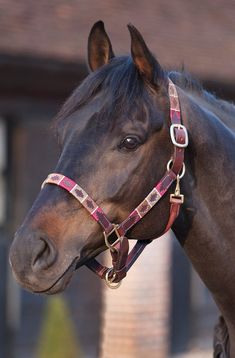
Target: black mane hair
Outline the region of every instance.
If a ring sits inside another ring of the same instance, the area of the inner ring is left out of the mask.
[[[177,86],[190,92],[196,93],[196,94],[200,96],[208,103],[214,106],[218,109],[219,109],[228,113],[234,114],[234,104],[224,100],[217,98],[216,95],[209,92],[203,88],[202,84],[189,73],[187,71],[183,70],[182,72],[172,71],[168,72],[168,76]]]
[[[108,64],[89,74],[81,84],[74,91],[64,104],[61,109],[56,118],[56,124],[73,113],[86,103],[97,94],[100,89],[106,90],[111,99],[111,103],[109,103],[109,111],[112,112],[116,111],[121,108],[127,112],[132,106],[136,106],[140,103],[144,103],[149,102],[149,97],[147,88],[144,84],[144,80],[136,68],[132,60],[131,56],[114,57]],[[204,90],[200,82],[196,80],[187,72],[183,70],[184,71],[173,71],[165,72],[166,77],[168,76],[175,84],[181,88],[199,95],[203,97],[204,100],[223,110],[234,110],[234,106],[225,101],[218,99],[212,94]]]
[[[89,74],[81,84],[81,85],[77,87],[62,107],[56,118],[59,121],[64,118],[65,118],[73,113],[85,104],[97,94],[99,90],[103,89],[110,98],[109,108],[110,112],[117,110],[117,107],[122,108],[126,111],[132,106],[138,104],[138,99],[142,99],[142,102],[148,100],[147,90],[142,77],[137,70],[130,56],[114,57],[108,64]]]

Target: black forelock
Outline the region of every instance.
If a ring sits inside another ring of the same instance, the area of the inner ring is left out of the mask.
[[[132,106],[137,106],[144,102],[148,101],[148,96],[149,98],[147,87],[144,80],[136,68],[130,56],[114,57],[108,64],[89,74],[77,89],[75,90],[62,107],[56,118],[59,121],[67,117],[87,103],[102,89],[109,97],[110,101],[106,110],[112,112],[123,111],[127,112]]]

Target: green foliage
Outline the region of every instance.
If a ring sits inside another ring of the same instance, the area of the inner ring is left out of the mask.
[[[71,314],[67,305],[65,301],[62,296],[56,296],[48,299],[43,319],[40,337],[39,340],[39,345],[37,351],[37,358],[82,358],[79,347],[77,343],[77,339],[75,335],[75,329],[71,318]]]

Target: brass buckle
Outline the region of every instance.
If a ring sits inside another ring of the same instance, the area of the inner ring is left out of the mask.
[[[172,142],[176,147],[183,148],[187,147],[188,145],[189,140],[188,139],[188,134],[187,130],[185,126],[181,124],[172,124],[170,127],[170,134]],[[178,143],[175,137],[175,128],[180,129],[182,129],[184,131],[185,139],[185,143]]]
[[[109,288],[113,289],[117,289],[121,285],[122,281],[120,281],[116,283],[112,282],[114,281],[116,277],[116,273],[114,271],[113,273],[113,268],[111,268],[106,272],[105,277],[105,282]],[[109,274],[112,273],[112,275],[109,279]]]
[[[122,237],[119,233],[118,231],[119,225],[115,224],[113,224],[113,229],[108,233],[107,234],[104,230],[103,233],[104,237],[106,246],[112,251],[114,251],[115,250],[113,246],[122,239]],[[108,240],[109,236],[113,234],[114,233],[115,233],[117,238],[111,245]]]

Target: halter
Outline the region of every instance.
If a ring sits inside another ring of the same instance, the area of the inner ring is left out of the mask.
[[[170,135],[174,148],[173,156],[169,161],[167,165],[167,170],[162,178],[139,205],[133,210],[125,220],[118,224],[111,223],[103,211],[87,193],[84,189],[71,179],[61,174],[55,173],[50,174],[42,184],[42,188],[47,184],[54,184],[64,189],[74,196],[90,214],[94,220],[100,224],[103,229],[104,239],[106,245],[110,251],[112,259],[112,268],[101,265],[95,258],[89,260],[85,265],[106,282],[110,288],[116,288],[120,286],[122,280],[126,275],[128,271],[145,248],[152,240],[138,240],[129,254],[129,245],[128,238],[124,235],[147,214],[152,209],[168,190],[174,181],[176,181],[175,193],[170,195],[170,210],[168,222],[164,231],[161,235],[169,230],[173,224],[179,213],[180,206],[184,201],[184,197],[180,192],[180,179],[185,175],[184,154],[184,148],[188,146],[188,136],[186,128],[181,122],[181,113],[178,95],[176,88],[172,81],[169,79],[168,91],[170,102],[170,118],[171,122],[170,131]]]

